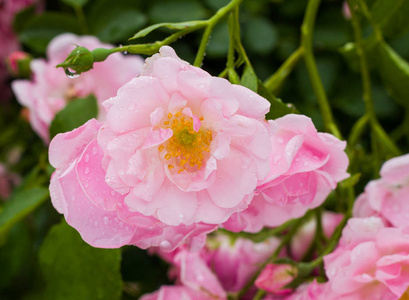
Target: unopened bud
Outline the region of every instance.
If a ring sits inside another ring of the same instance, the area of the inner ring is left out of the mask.
[[[63,63],[57,65],[56,67],[60,67],[64,68],[66,75],[74,77],[93,68],[93,64],[94,60],[92,53],[87,48],[83,47],[77,46],[68,56]]]
[[[30,77],[31,71],[30,67],[30,63],[32,59],[31,55],[25,52],[21,51],[14,51],[7,57],[6,62],[7,67],[11,75],[15,77],[26,78]]]

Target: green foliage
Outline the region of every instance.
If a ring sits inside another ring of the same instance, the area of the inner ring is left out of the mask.
[[[378,60],[377,66],[379,73],[383,80],[386,87],[394,99],[404,106],[409,108],[409,91],[408,87],[409,81],[409,64],[403,59],[389,46],[385,43],[381,43],[377,48]]]
[[[65,32],[70,32],[79,34],[81,32],[80,27],[75,17],[69,14],[60,12],[46,12],[42,14],[34,16],[24,23],[18,35],[21,42],[35,51],[42,53],[44,53],[48,44],[53,37]]]
[[[372,19],[379,27],[385,37],[397,36],[403,33],[409,29],[408,17],[409,13],[409,0],[377,0],[372,7],[371,12]]]
[[[91,33],[97,36],[101,41],[106,42],[114,43],[127,40],[134,32],[146,24],[147,20],[146,16],[140,11],[133,1],[127,0],[121,0],[115,1],[115,4],[108,0],[98,1],[94,6],[92,6],[87,16],[87,20]]]
[[[30,253],[31,241],[29,235],[29,230],[21,223],[16,224],[18,225],[13,226],[8,235],[7,242],[0,246],[0,290],[10,284],[15,277],[20,273],[22,269],[25,265],[30,257]]]
[[[278,38],[278,33],[272,22],[268,19],[263,17],[258,17],[256,18],[251,18],[246,24],[243,31],[243,42],[245,47],[251,51],[260,54],[264,55],[270,53],[274,49],[277,44]]]
[[[68,226],[64,220],[61,223],[51,228],[39,252],[39,261],[47,285],[43,295],[41,295],[41,299],[65,300],[77,299],[78,300],[87,300],[91,299],[100,300],[113,300],[120,299],[122,284],[120,270],[121,253],[119,249],[102,249],[94,248],[84,242],[76,230]]]
[[[255,73],[253,68],[248,66],[246,66],[244,70],[243,74],[240,81],[240,84],[246,87],[255,92],[257,92],[258,84],[258,79],[256,74]]]
[[[149,11],[149,17],[153,23],[172,22],[183,22],[192,20],[196,20],[205,19],[207,15],[206,11],[200,2],[196,0],[178,0],[176,1],[155,1],[151,7]]]
[[[59,0],[62,2],[75,8],[78,7],[82,7],[89,1],[87,0]]]
[[[188,29],[194,27],[202,27],[203,25],[203,21],[188,21],[190,22],[170,23],[161,23],[152,25],[145,28],[139,31],[131,38],[129,39],[135,39],[143,37],[155,30],[159,28],[163,28],[163,27],[171,29],[178,30]]]
[[[4,243],[8,232],[12,227],[14,225],[36,209],[38,206],[48,199],[48,189],[43,187],[34,187],[29,189],[18,191],[10,198],[4,206],[0,214],[0,245]]]
[[[84,98],[77,98],[70,101],[64,108],[64,109],[57,113],[55,117],[50,126],[50,138],[54,137],[56,134],[64,132],[70,131],[80,126],[90,119],[96,118],[98,111],[97,101],[94,95],[90,95]]]

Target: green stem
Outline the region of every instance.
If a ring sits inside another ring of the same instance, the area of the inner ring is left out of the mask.
[[[197,54],[193,65],[199,67],[200,67],[203,61],[206,49],[210,36],[211,32],[212,32],[215,25],[226,15],[232,10],[239,5],[242,0],[231,0],[230,3],[223,7],[218,10],[215,15],[208,20],[208,24],[202,37],[198,52]]]
[[[289,75],[297,64],[302,56],[303,56],[303,49],[304,48],[300,47],[298,49],[291,54],[275,73],[265,80],[264,84],[266,88],[270,90],[273,94],[276,94],[281,86],[285,80]]]
[[[362,77],[363,93],[363,97],[365,105],[366,115],[368,116],[371,129],[371,146],[374,158],[374,171],[377,175],[381,164],[381,155],[379,146],[383,146],[395,155],[401,154],[398,148],[384,131],[377,119],[374,107],[372,93],[370,76],[366,54],[363,48],[362,41],[363,39],[357,12],[352,8],[357,7],[364,9],[364,14],[366,14],[370,21],[369,14],[366,10],[366,6],[362,4],[362,1],[352,0],[347,0],[351,13],[351,19],[355,38],[357,53],[359,59],[361,76]],[[376,25],[373,25],[377,37],[381,40],[383,39],[381,34]],[[377,143],[381,141],[381,145]]]
[[[333,133],[336,137],[341,138],[341,134],[334,122],[332,112],[317,68],[313,52],[313,31],[318,8],[321,0],[310,0],[308,3],[303,23],[301,27],[301,45],[304,51],[304,58],[306,66],[312,86],[317,98],[324,124],[325,130]]]
[[[302,217],[298,219],[292,220],[294,221],[293,225],[289,230],[283,237],[279,245],[269,258],[260,266],[256,272],[247,283],[237,294],[237,299],[239,299],[253,286],[254,282],[259,275],[266,266],[268,264],[274,262],[274,261],[278,256],[283,248],[288,244],[289,244],[293,236],[297,231],[300,226],[304,223],[304,220],[309,218],[311,213],[311,211],[310,211]]]

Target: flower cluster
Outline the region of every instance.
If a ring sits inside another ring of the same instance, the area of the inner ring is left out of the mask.
[[[141,74],[119,88],[117,95],[102,102],[107,117],[103,122],[92,120],[72,132],[57,135],[50,143],[50,162],[56,169],[50,184],[52,202],[59,212],[63,213],[68,223],[80,232],[85,241],[97,247],[118,247],[125,244],[133,244],[141,247],[158,246],[169,251],[181,243],[203,240],[204,235],[221,225],[230,230],[258,230],[265,226],[277,226],[290,219],[302,216],[308,209],[320,205],[337,183],[348,176],[346,172],[348,160],[344,151],[345,143],[328,134],[318,133],[309,118],[297,115],[288,115],[274,121],[266,122],[265,115],[269,109],[269,102],[255,93],[239,85],[233,85],[223,78],[214,77],[178,58],[171,47],[162,47],[159,53],[147,59]]]

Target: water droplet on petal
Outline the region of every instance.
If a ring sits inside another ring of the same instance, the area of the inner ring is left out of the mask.
[[[285,140],[281,137],[277,138],[277,140],[278,143],[283,143],[284,141]]]
[[[164,249],[170,249],[171,247],[171,243],[169,241],[165,240],[166,241],[163,241],[160,243],[160,247]]]
[[[135,105],[133,104],[129,106],[128,109],[130,111],[131,111],[135,109]]]
[[[94,226],[98,226],[99,222],[98,224],[98,221],[95,221],[94,224]]]
[[[116,192],[115,194],[115,190],[114,192],[113,190],[109,193],[113,196],[115,196]],[[118,204],[118,206],[119,206],[119,205]]]
[[[124,224],[123,222],[119,222],[119,224],[118,224],[120,228],[123,228]]]
[[[104,216],[103,219],[103,223],[106,225],[110,224],[109,223],[109,218],[106,216]]]
[[[89,160],[89,156],[87,153],[84,158],[85,158],[85,162],[88,162]]]
[[[95,155],[97,154],[98,150],[96,147],[93,147],[92,150],[92,154]]]
[[[90,173],[90,171],[88,167],[86,167],[84,171],[85,176],[86,175]]]

